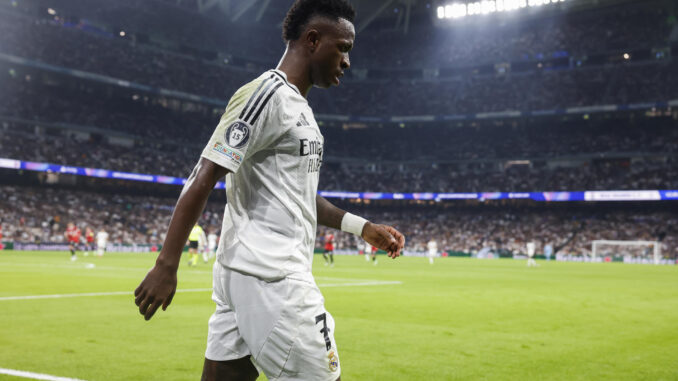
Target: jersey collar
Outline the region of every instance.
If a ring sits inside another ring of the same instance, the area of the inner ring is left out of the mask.
[[[294,85],[288,82],[286,74],[282,71],[277,69],[268,70],[273,73],[278,75],[285,83],[287,85],[294,90],[297,94],[301,95],[301,94],[297,87]]]

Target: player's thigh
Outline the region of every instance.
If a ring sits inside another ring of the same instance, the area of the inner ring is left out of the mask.
[[[205,359],[201,381],[228,381],[233,380],[252,381],[256,380],[258,376],[258,372],[252,363],[249,356],[243,358],[226,361],[216,361]]]
[[[336,380],[340,375],[339,359],[334,338],[335,323],[331,315],[325,310],[323,297],[313,281],[305,281],[287,278],[276,282],[266,282],[255,278],[242,275],[234,275],[230,290],[230,294],[236,313],[239,331],[250,349],[256,364],[270,380]]]
[[[294,321],[297,325],[298,334],[279,380],[322,380],[333,381],[338,379],[341,373],[338,352],[334,334],[336,326],[333,316],[325,309],[323,296],[315,283],[291,279],[290,281],[295,291],[293,299],[296,305],[297,311]]]
[[[219,262],[215,262],[213,269],[213,290],[212,299],[216,304],[216,308],[209,320],[208,325],[208,330],[207,347],[205,353],[205,358],[218,363],[249,357],[251,353],[240,332],[237,318],[229,295],[232,290],[232,276],[233,272],[224,268]],[[234,292],[241,292],[237,290]]]

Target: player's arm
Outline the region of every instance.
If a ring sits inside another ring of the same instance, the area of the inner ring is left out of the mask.
[[[174,210],[163,246],[155,264],[135,291],[135,302],[144,318],[148,321],[161,305],[164,311],[171,302],[176,290],[177,280],[176,275],[184,245],[192,228],[198,219],[206,204],[209,195],[219,179],[223,178],[229,171],[207,159],[201,158],[193,170],[184,187],[179,197]]]
[[[380,249],[387,251],[389,257],[394,258],[398,257],[405,244],[405,239],[403,235],[394,228],[390,226],[372,223],[362,218],[347,212],[337,207],[332,204],[322,196],[317,195],[316,200],[317,218],[319,224],[329,227],[352,233],[361,237],[367,242]]]

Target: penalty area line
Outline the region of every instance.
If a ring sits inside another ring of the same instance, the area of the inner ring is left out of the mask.
[[[0,368],[0,374],[26,378],[38,380],[61,381],[84,381],[84,380],[72,378],[55,376],[46,374],[42,374],[25,371],[10,369]]]

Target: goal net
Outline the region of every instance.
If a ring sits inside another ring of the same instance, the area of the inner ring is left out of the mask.
[[[592,250],[591,252],[593,261],[600,260],[597,258],[623,258],[623,261],[629,263],[646,263],[659,264],[661,259],[661,242],[657,241],[643,241],[639,240],[635,241],[615,240],[594,240],[592,243]]]

